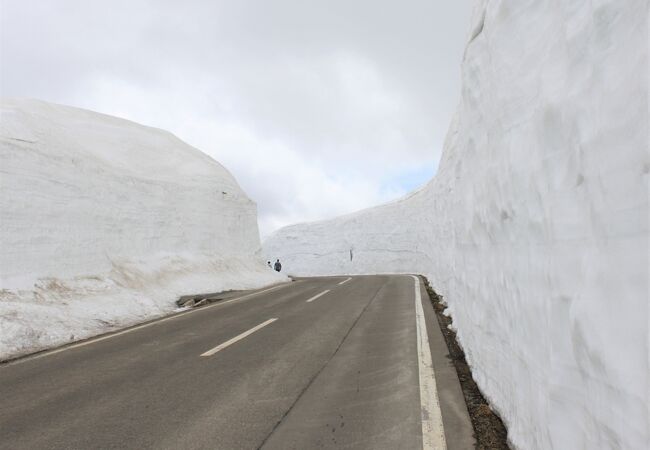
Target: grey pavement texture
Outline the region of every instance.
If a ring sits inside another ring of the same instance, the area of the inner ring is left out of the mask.
[[[347,277],[305,278],[281,287],[227,303],[211,305],[107,339],[53,353],[45,353],[0,366],[0,449],[300,449],[325,448],[369,449],[422,449],[422,444],[413,278],[401,275],[357,276],[340,286]],[[457,377],[423,286],[421,290],[448,449],[472,449],[474,444],[471,425]],[[199,355],[272,318],[278,319],[209,357]],[[310,303],[305,301],[329,288],[329,292]]]

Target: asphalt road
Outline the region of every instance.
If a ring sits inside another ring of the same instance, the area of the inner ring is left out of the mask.
[[[0,449],[284,449],[341,448],[358,449],[407,449],[442,448],[473,449],[472,430],[460,387],[428,298],[422,284],[411,275],[309,278],[190,311],[120,333],[0,365]],[[418,307],[416,288],[424,298]],[[429,349],[432,363],[426,360]]]

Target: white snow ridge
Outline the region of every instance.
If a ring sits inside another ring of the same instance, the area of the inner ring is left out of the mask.
[[[329,221],[286,227],[264,242],[264,254],[280,257],[287,272],[299,275],[369,273],[424,273],[447,302],[477,383],[508,426],[509,438],[515,449],[650,449],[649,227],[648,76],[648,2],[644,0],[563,0],[478,0],[464,58],[461,102],[446,141],[438,175],[426,186],[406,199]]]
[[[3,100],[0,115],[0,359],[75,340],[173,311],[178,295],[258,287],[287,279],[268,269],[259,256],[259,239],[255,204],[246,196],[232,176],[216,161],[164,131],[88,111],[31,100]]]

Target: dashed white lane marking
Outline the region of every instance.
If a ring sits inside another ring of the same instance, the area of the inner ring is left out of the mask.
[[[352,277],[350,277],[345,280],[339,283],[338,284],[338,285],[342,285],[346,283],[352,279]]]
[[[330,292],[330,290],[326,290],[322,292],[307,300],[305,301],[308,303],[313,301]]]
[[[231,339],[211,349],[200,355],[202,357],[206,357],[211,356],[229,346],[248,336],[270,324],[277,320],[277,318],[273,318],[266,321]]]
[[[57,349],[41,353],[23,358],[3,364],[5,366],[14,365],[52,355],[76,348],[85,346],[113,338],[138,330],[184,316],[200,311],[204,311],[211,308],[221,306],[233,302],[242,300],[268,292],[275,290],[282,287],[291,285],[291,283],[284,283],[263,290],[225,301],[222,301],[214,304],[191,310],[185,312],[181,312],[168,317],[150,322],[111,334],[92,339],[75,344],[70,345]]]
[[[422,433],[423,449],[447,450],[446,443],[436,383],[423,308],[420,289],[420,281],[418,277],[412,276],[415,281],[415,300],[418,358],[420,390]]]

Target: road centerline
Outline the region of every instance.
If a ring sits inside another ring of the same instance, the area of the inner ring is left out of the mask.
[[[332,290],[326,290],[314,296],[307,300],[305,301],[308,303],[312,302],[317,299],[326,294],[330,292]]]
[[[345,280],[339,283],[338,284],[338,285],[342,285],[346,283],[352,279],[352,277],[350,277]]]
[[[207,351],[200,355],[202,357],[209,357],[235,343],[243,339],[257,331],[278,320],[277,318],[272,318],[242,333],[219,345]]]
[[[423,308],[420,289],[420,281],[418,277],[412,276],[415,281],[415,301],[419,374],[423,449],[430,450],[447,450],[446,442],[434,371]]]

